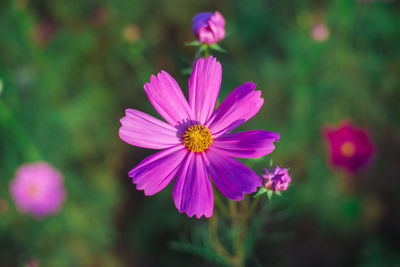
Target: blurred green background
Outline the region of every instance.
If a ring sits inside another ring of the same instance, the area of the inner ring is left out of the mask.
[[[236,1],[133,0],[91,1],[2,0],[0,7],[0,266],[24,266],[28,259],[37,259],[41,266],[212,266],[201,257],[174,249],[170,241],[190,239],[192,230],[206,224],[206,220],[189,219],[174,208],[171,185],[155,196],[146,197],[132,185],[127,172],[153,151],[134,147],[121,141],[118,136],[119,122],[126,108],[134,108],[159,117],[146,98],[143,87],[152,74],[164,69],[176,79],[186,95],[188,76],[181,71],[191,66],[195,48],[183,44],[194,40],[191,31],[191,19],[197,12],[218,10],[225,16],[228,35],[221,45],[228,53],[214,53],[222,63],[223,73],[220,101],[235,87],[249,80],[253,80],[261,91],[266,103],[256,116],[238,129],[262,129],[280,132],[281,140],[273,154],[249,163],[259,174],[272,157],[277,165],[291,168],[293,184],[283,197],[274,199],[274,208],[269,215],[270,219],[262,230],[249,266],[400,266],[400,165],[398,159],[400,148],[400,6],[397,1],[278,1],[268,0]],[[48,161],[63,172],[68,193],[68,198],[59,214],[39,220],[17,212],[8,190],[9,183],[20,164],[39,160]],[[351,118],[355,124],[370,128],[377,151],[374,164],[353,178],[327,165],[327,152],[320,128],[327,124],[338,124],[343,118]],[[315,41],[311,35],[313,25],[325,23],[331,35],[324,41]]]

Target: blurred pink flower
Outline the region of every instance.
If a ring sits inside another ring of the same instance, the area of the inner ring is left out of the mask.
[[[339,166],[352,173],[365,166],[369,163],[374,152],[372,144],[365,129],[355,128],[350,121],[344,121],[338,128],[328,127],[324,127],[323,131],[328,147],[330,156],[330,160],[333,165]]]
[[[38,260],[34,259],[28,259],[30,260],[26,261],[26,267],[39,267],[40,265]]]
[[[271,171],[266,168],[264,169],[264,173],[262,177],[264,181],[264,186],[269,189],[270,189],[275,192],[280,191],[286,191],[291,181],[291,177],[289,176],[288,171],[286,168],[282,168],[278,166],[277,166]]]
[[[49,20],[45,19],[46,20],[42,20],[34,26],[34,40],[38,43],[42,45],[46,45],[47,44],[52,40],[55,35],[57,31],[57,25],[53,22]]]
[[[203,12],[198,14],[193,17],[193,22],[192,31],[194,35],[198,38],[201,43],[212,44],[221,41],[225,36],[225,20],[223,16],[217,11],[213,12],[215,13],[209,12]]]
[[[99,27],[105,25],[109,20],[109,13],[106,7],[97,7],[91,11],[88,17],[88,20],[91,25],[95,27]]]
[[[15,202],[17,207],[21,212],[28,213],[36,217],[41,217],[56,213],[60,210],[66,196],[66,193],[63,182],[63,177],[61,173],[46,162],[37,162],[30,164],[24,164],[17,169],[15,178],[11,181],[10,188],[11,195]]]
[[[330,32],[327,26],[323,23],[321,23],[314,25],[311,32],[311,36],[315,41],[322,42],[328,39],[330,34]]]

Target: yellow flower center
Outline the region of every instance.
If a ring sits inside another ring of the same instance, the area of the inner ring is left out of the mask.
[[[183,136],[183,142],[188,149],[193,152],[202,152],[206,150],[210,146],[213,141],[213,137],[211,134],[210,130],[206,127],[205,126],[196,124],[191,126],[186,130],[184,135]]]
[[[33,197],[37,195],[38,195],[39,191],[39,189],[36,185],[32,184],[33,185],[29,185],[27,190],[29,195]]]
[[[341,145],[340,150],[343,155],[347,157],[352,157],[355,153],[355,147],[353,143],[354,142],[346,141]]]

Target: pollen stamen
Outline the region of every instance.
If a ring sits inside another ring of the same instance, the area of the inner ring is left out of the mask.
[[[354,156],[355,152],[355,147],[353,143],[354,142],[347,141],[343,143],[340,148],[341,153],[346,157],[350,157]]]
[[[183,136],[183,142],[188,149],[193,152],[197,152],[198,153],[207,150],[213,141],[213,138],[209,129],[205,126],[196,124],[191,126],[186,130],[184,135]]]

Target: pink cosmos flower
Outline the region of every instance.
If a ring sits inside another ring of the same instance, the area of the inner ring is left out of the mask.
[[[51,40],[55,37],[56,34],[58,29],[57,24],[50,20],[44,19],[39,22],[34,26],[33,33],[33,37],[36,42],[41,45],[45,45],[49,44]]]
[[[24,266],[29,267],[39,267],[40,265],[38,260],[36,259],[32,259],[34,258],[30,259],[27,261],[26,260],[26,265]]]
[[[10,191],[18,209],[22,212],[31,214],[36,217],[41,217],[55,213],[59,211],[64,201],[66,194],[63,182],[63,177],[61,173],[46,162],[38,162],[30,164],[24,164],[18,168],[15,178],[11,182],[10,187]]]
[[[338,128],[328,127],[324,127],[324,135],[329,148],[330,160],[333,165],[340,166],[352,173],[369,163],[373,153],[373,146],[366,131],[367,130],[355,128],[350,121],[344,121]]]
[[[322,42],[328,39],[330,34],[330,32],[327,26],[323,23],[318,23],[320,24],[317,24],[313,27],[311,32],[311,36],[314,40],[318,42]]]
[[[263,173],[262,177],[264,180],[264,186],[269,189],[270,189],[275,192],[280,191],[286,191],[291,181],[291,177],[289,176],[288,171],[286,168],[282,168],[278,166],[277,166],[271,171],[266,168],[264,170],[264,175]]]
[[[246,158],[253,158],[262,156],[272,152],[275,148],[273,142],[279,140],[280,135],[274,132],[258,130],[244,132],[228,133],[255,115],[263,104],[260,91],[255,91],[256,84],[248,82],[233,90],[215,111],[214,109],[220,88],[222,72],[221,64],[211,56],[206,59],[200,58],[196,62],[189,80],[189,104],[176,81],[166,72],[162,71],[156,76],[151,76],[150,82],[145,84],[144,89],[150,101],[154,107],[167,123],[134,109],[126,109],[126,116],[121,119],[120,138],[131,145],[147,148],[163,150],[145,159],[128,173],[139,190],[144,190],[145,195],[152,195],[160,191],[165,187],[177,176],[173,191],[174,204],[180,212],[184,212],[191,218],[194,214],[198,219],[203,215],[210,217],[213,211],[213,190],[210,176],[215,186],[227,197],[233,200],[242,200],[244,193],[253,193],[261,184],[261,180],[257,174],[233,157]]]
[[[215,13],[209,12],[205,12],[199,13],[193,17],[193,22],[192,31],[194,35],[198,38],[201,43],[212,44],[221,41],[225,36],[225,20],[223,16],[217,11],[213,12]]]

